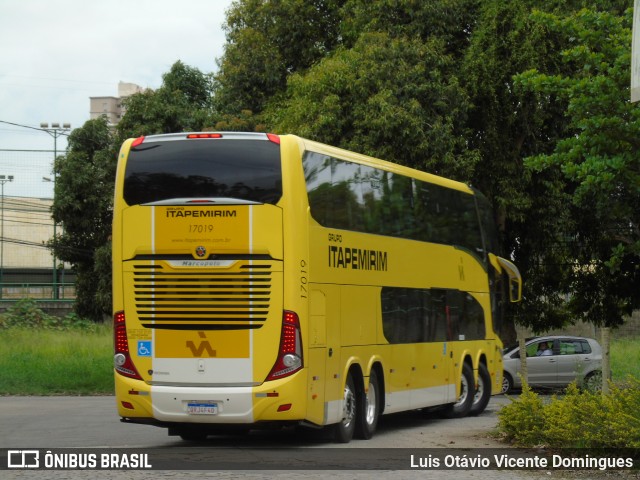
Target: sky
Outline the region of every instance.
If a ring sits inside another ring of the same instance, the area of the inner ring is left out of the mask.
[[[89,96],[117,96],[118,81],[134,83],[146,88],[159,88],[163,76],[177,60],[206,73],[217,70],[216,60],[222,56],[225,38],[222,26],[231,0],[0,0],[0,121],[32,127],[26,128],[0,122],[0,177],[12,175],[14,180],[3,185],[5,196],[52,197],[51,175],[53,152],[17,152],[11,150],[54,150],[54,137],[38,129],[41,123],[70,123],[72,128],[81,127],[89,118]],[[60,136],[56,143],[57,151],[65,151],[66,137]]]

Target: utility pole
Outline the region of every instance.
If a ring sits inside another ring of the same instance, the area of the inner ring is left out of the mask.
[[[0,175],[0,183],[1,187],[0,196],[0,211],[1,215],[0,224],[0,288],[0,299],[3,298],[4,282],[3,272],[4,268],[3,254],[4,248],[5,239],[4,234],[4,187],[5,183],[13,181],[14,177],[13,175]]]
[[[54,157],[53,172],[54,202],[55,200],[56,175],[55,166],[55,162],[57,158],[57,138],[63,135],[68,135],[68,131],[72,128],[69,123],[63,123],[61,127],[59,123],[51,123],[50,127],[48,123],[44,122],[40,124],[40,129],[53,137],[54,141]],[[52,272],[53,278],[53,300],[59,300],[57,264],[55,250],[52,250],[53,262],[53,268]],[[57,226],[55,220],[52,215],[53,227],[53,238],[55,243],[57,231]]]

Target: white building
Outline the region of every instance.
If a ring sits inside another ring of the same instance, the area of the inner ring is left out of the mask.
[[[75,278],[68,265],[58,259],[54,259],[53,252],[46,246],[55,233],[51,211],[52,199],[5,196],[0,200],[0,281],[2,285],[0,292],[0,299],[8,300],[26,297],[41,299],[72,299],[76,293],[73,285]],[[53,274],[55,261],[57,276]],[[61,232],[61,226],[57,226],[57,233]],[[58,285],[54,290],[53,284]]]
[[[110,96],[90,97],[90,119],[96,119],[102,116],[106,116],[110,125],[116,125],[120,120],[124,114],[125,110],[122,105],[122,99],[137,93],[142,93],[145,89],[138,85],[121,81],[118,85],[118,96]]]
[[[46,199],[4,196],[2,203],[2,212],[0,216],[2,235],[1,255],[3,268],[42,268],[51,269],[53,265],[53,255],[46,245],[53,236],[53,221],[51,215],[52,199]]]

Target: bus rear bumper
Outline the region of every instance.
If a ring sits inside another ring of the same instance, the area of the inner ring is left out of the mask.
[[[119,398],[133,407],[129,410],[120,407],[119,412],[124,421],[130,423],[141,423],[165,426],[173,424],[202,424],[251,425],[260,422],[288,422],[306,420],[306,396],[299,394],[306,391],[306,371],[301,371],[288,378],[267,382],[258,386],[214,387],[169,385],[171,386],[146,386],[148,390],[144,395],[131,396],[132,389],[128,390],[129,395],[123,395]],[[126,379],[124,383],[137,382]]]
[[[154,418],[161,422],[180,423],[232,423],[250,424],[254,422],[253,387],[204,388],[200,387],[159,387],[153,386],[151,392]]]

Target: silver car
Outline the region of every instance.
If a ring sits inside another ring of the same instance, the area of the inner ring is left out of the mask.
[[[596,340],[589,338],[569,336],[545,336],[527,339],[525,343],[527,356],[528,382],[529,386],[534,387],[554,388],[565,387],[576,380],[579,386],[585,386],[596,389],[601,386],[602,349]],[[507,347],[503,351],[503,361],[504,371],[502,392],[507,393],[516,388],[521,388],[520,368],[521,364],[518,344]]]

